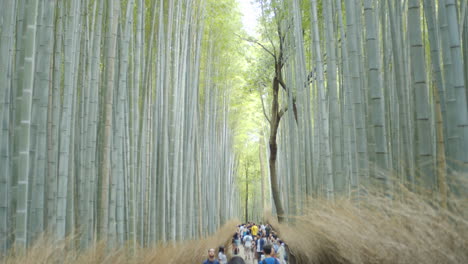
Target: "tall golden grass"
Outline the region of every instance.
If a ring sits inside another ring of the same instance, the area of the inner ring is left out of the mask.
[[[209,248],[216,248],[221,245],[229,246],[238,221],[230,221],[223,226],[217,233],[209,237],[194,241],[187,241],[173,244],[161,245],[149,248],[142,248],[132,249],[128,246],[113,250],[109,250],[105,243],[100,243],[94,247],[82,252],[70,248],[70,241],[58,244],[48,239],[41,239],[33,246],[24,253],[18,251],[12,250],[7,255],[0,259],[0,263],[11,264],[19,264],[60,263],[69,264],[74,263],[99,264],[103,263],[116,264],[124,263],[159,264],[166,264],[175,263],[179,264],[202,263],[207,257],[207,252]]]
[[[393,199],[375,194],[368,194],[357,202],[344,199],[333,202],[321,199],[312,199],[304,215],[290,219],[295,224],[278,224],[274,218],[270,216],[269,221],[288,245],[291,253],[291,264],[338,263],[377,263],[381,264],[390,263],[435,263],[468,263],[468,220],[467,216],[468,200],[451,200],[449,206],[450,210],[441,207],[420,195],[402,190],[405,194]]]
[[[403,187],[390,198],[369,192],[358,200],[338,199],[331,201],[320,199],[311,199],[305,213],[301,216],[292,217],[290,223],[278,224],[273,216],[266,216],[279,236],[286,242],[290,251],[290,264],[363,263],[377,263],[381,264],[392,263],[468,263],[468,199],[449,199],[448,209],[422,195],[407,191]],[[114,264],[125,263],[175,263],[180,264],[201,263],[207,256],[207,250],[222,245],[229,247],[231,238],[238,221],[227,222],[216,234],[203,239],[158,246],[150,248],[138,248],[124,247],[110,251],[105,243],[101,243],[85,251],[74,250],[71,241],[58,244],[46,239],[41,239],[24,253],[11,250],[6,257],[0,258],[0,263],[10,264],[55,263],[110,263]]]

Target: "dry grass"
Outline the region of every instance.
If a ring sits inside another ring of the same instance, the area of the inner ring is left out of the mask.
[[[404,196],[390,201],[387,197],[370,194],[358,204],[347,200],[340,200],[333,202],[322,200],[313,200],[305,215],[292,219],[295,225],[279,224],[271,217],[270,222],[289,246],[290,250],[295,257],[295,263],[381,263],[468,263],[468,225],[467,212],[468,200],[452,201],[449,211],[441,208],[414,194],[406,192]]]
[[[51,241],[46,239],[42,239],[38,242],[24,254],[17,252],[11,251],[7,257],[0,259],[0,263],[11,264],[22,263],[20,264],[57,263],[78,263],[95,264],[108,263],[112,264],[127,263],[145,263],[166,264],[175,263],[179,264],[200,263],[207,257],[207,250],[210,248],[216,248],[220,245],[228,246],[233,233],[238,222],[232,221],[225,224],[215,235],[196,241],[188,241],[172,245],[158,246],[151,248],[144,248],[136,249],[133,255],[129,247],[124,247],[113,251],[109,251],[104,243],[98,245],[83,252],[78,252],[75,250],[67,249],[67,243],[56,245]]]
[[[290,264],[338,263],[377,263],[381,264],[392,263],[468,263],[468,200],[458,200],[450,199],[449,210],[440,207],[432,201],[402,189],[392,199],[374,194],[368,194],[357,203],[349,200],[338,200],[334,202],[318,199],[310,201],[311,205],[303,216],[292,218],[293,224],[278,224],[273,217],[269,217],[269,221],[280,236],[288,245],[293,257]],[[70,248],[66,242],[56,246],[52,241],[43,239],[25,253],[21,254],[11,251],[9,256],[0,260],[1,263],[9,264],[56,263],[110,263],[114,264],[125,263],[175,263],[179,264],[200,263],[206,258],[208,248],[215,248],[220,245],[228,246],[237,221],[226,223],[215,235],[204,239],[169,245],[131,251],[130,246],[109,252],[105,244],[100,244],[84,252],[79,252]]]

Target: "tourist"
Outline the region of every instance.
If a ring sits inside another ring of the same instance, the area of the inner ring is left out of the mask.
[[[279,246],[277,254],[278,259],[280,260],[280,264],[286,264],[286,254],[285,245],[282,240],[278,240]]]
[[[270,236],[271,228],[271,227],[268,223],[265,228],[266,236],[269,237]]]
[[[208,251],[208,259],[203,262],[203,264],[220,264],[219,262],[215,257],[215,250],[214,248],[210,248]]]
[[[244,250],[246,257],[246,259],[253,259],[252,254],[252,243],[253,239],[249,232],[247,232],[247,233],[243,240],[244,244]]]
[[[224,253],[224,246],[220,246],[218,252],[219,252],[218,255],[218,259],[220,264],[227,264],[227,258],[225,254]]]
[[[258,226],[254,223],[251,229],[252,230],[252,234],[255,238],[257,236],[258,230]]]
[[[239,251],[239,249],[241,237],[239,233],[240,232],[236,232],[233,236],[233,249],[234,255],[237,255]]]
[[[245,264],[245,261],[239,256],[234,256],[233,259],[232,257],[228,263],[229,264]]]
[[[262,259],[263,252],[263,248],[266,242],[266,240],[264,236],[259,236],[259,239],[257,241],[257,249],[256,256],[259,263]]]
[[[271,245],[268,245],[268,244],[263,247],[263,251],[265,256],[264,259],[258,264],[280,264],[279,260],[273,257],[272,254],[272,249]]]

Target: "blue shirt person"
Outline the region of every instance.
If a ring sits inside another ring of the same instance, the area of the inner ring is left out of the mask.
[[[210,248],[208,251],[208,259],[203,262],[203,264],[219,264],[218,260],[215,257],[215,250],[214,248]]]

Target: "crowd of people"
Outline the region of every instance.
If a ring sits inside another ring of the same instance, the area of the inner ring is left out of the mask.
[[[287,255],[286,246],[269,224],[264,224],[258,225],[252,222],[238,225],[232,239],[232,252],[234,256],[228,262],[226,256],[224,247],[220,245],[217,258],[214,248],[208,250],[208,259],[203,262],[203,264],[244,264],[246,260],[252,260],[252,262],[260,264],[287,264]],[[245,260],[240,256],[241,245],[244,248]]]

